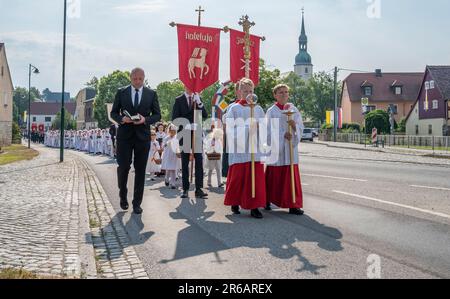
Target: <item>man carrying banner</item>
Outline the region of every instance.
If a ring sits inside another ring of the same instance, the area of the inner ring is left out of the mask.
[[[299,170],[299,161],[298,148],[304,128],[301,115],[297,108],[293,104],[288,103],[289,95],[289,87],[283,84],[279,84],[273,90],[274,97],[277,101],[267,112],[268,133],[267,144],[271,151],[270,157],[266,161],[266,180],[267,200],[266,210],[271,210],[270,204],[272,203],[281,208],[289,208],[289,213],[296,215],[303,215],[303,200],[302,189]]]
[[[237,104],[233,105],[226,114],[226,121],[227,139],[229,151],[229,168],[225,198],[225,206],[231,206],[233,214],[240,214],[240,206],[244,209],[251,210],[251,216],[259,219],[264,217],[258,209],[266,206],[266,192],[264,174],[264,167],[261,163],[261,154],[256,150],[259,148],[257,138],[259,124],[258,123],[265,115],[263,110],[260,106],[253,103],[254,94],[254,84],[252,80],[244,78],[239,83],[240,98]],[[252,175],[255,179],[256,191],[254,196],[252,196]],[[254,169],[252,169],[252,151],[251,140],[253,140],[254,160]],[[253,119],[250,118],[253,111]]]
[[[197,144],[202,144],[202,137],[201,130],[197,130],[194,120],[194,115],[200,111],[203,119],[208,119],[208,114],[198,94],[194,94],[189,88],[185,87],[185,93],[176,98],[172,113],[172,121],[184,119],[190,123],[185,127],[181,127],[180,131],[185,130],[192,131],[187,134],[191,137],[190,142],[184,138],[180,138],[181,155],[182,163],[182,170],[183,192],[181,198],[188,198],[188,192],[190,188],[189,169],[189,165],[192,153],[195,162],[195,196],[198,198],[205,198],[209,195],[202,190],[204,182],[203,157],[203,148],[196,148],[194,154],[192,151],[192,145]]]

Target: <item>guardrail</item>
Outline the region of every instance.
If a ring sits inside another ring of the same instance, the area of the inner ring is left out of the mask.
[[[399,135],[378,135],[377,140],[377,145],[382,146],[410,148],[417,149],[450,151],[450,136],[421,136]],[[337,142],[370,145],[372,144],[372,136],[370,135],[360,133],[338,133],[336,136]],[[319,138],[320,141],[334,141],[334,134],[320,133]]]

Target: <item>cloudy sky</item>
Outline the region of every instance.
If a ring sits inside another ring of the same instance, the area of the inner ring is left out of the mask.
[[[203,18],[203,25],[211,27],[222,27],[226,25],[238,29],[237,21],[245,13],[256,23],[252,33],[265,36],[267,40],[262,45],[261,54],[271,68],[277,68],[284,72],[293,70],[294,58],[298,51],[298,39],[301,21],[301,8],[305,7],[306,28],[309,40],[309,49],[316,71],[329,71],[336,65],[342,68],[370,71],[380,67],[384,71],[423,71],[426,65],[450,65],[450,21],[448,17],[450,1],[444,0],[421,1],[417,0],[226,0],[69,0],[69,7],[66,86],[73,96],[94,76],[102,76],[117,69],[128,70],[135,66],[142,66],[146,71],[150,83],[154,88],[158,83],[178,77],[177,38],[175,29],[167,26],[172,20],[181,23],[196,24],[197,16],[194,10],[200,5],[206,9]],[[33,84],[41,90],[47,87],[54,91],[61,91],[63,0],[0,0],[0,41],[5,43],[14,86],[28,86],[27,65],[31,63],[40,69],[41,74],[32,78]],[[228,34],[222,34],[220,77],[224,81],[229,78]],[[339,75],[342,79],[349,73],[343,72]]]

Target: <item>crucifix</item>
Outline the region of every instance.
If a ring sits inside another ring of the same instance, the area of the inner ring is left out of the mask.
[[[198,7],[200,8],[194,11],[198,12],[198,25],[200,28],[201,24],[201,16],[202,12],[205,12],[204,8],[203,10],[201,6]]]

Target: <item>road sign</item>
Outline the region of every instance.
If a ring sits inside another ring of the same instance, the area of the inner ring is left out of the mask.
[[[377,128],[373,128],[372,133],[372,142],[374,145],[377,144]]]

